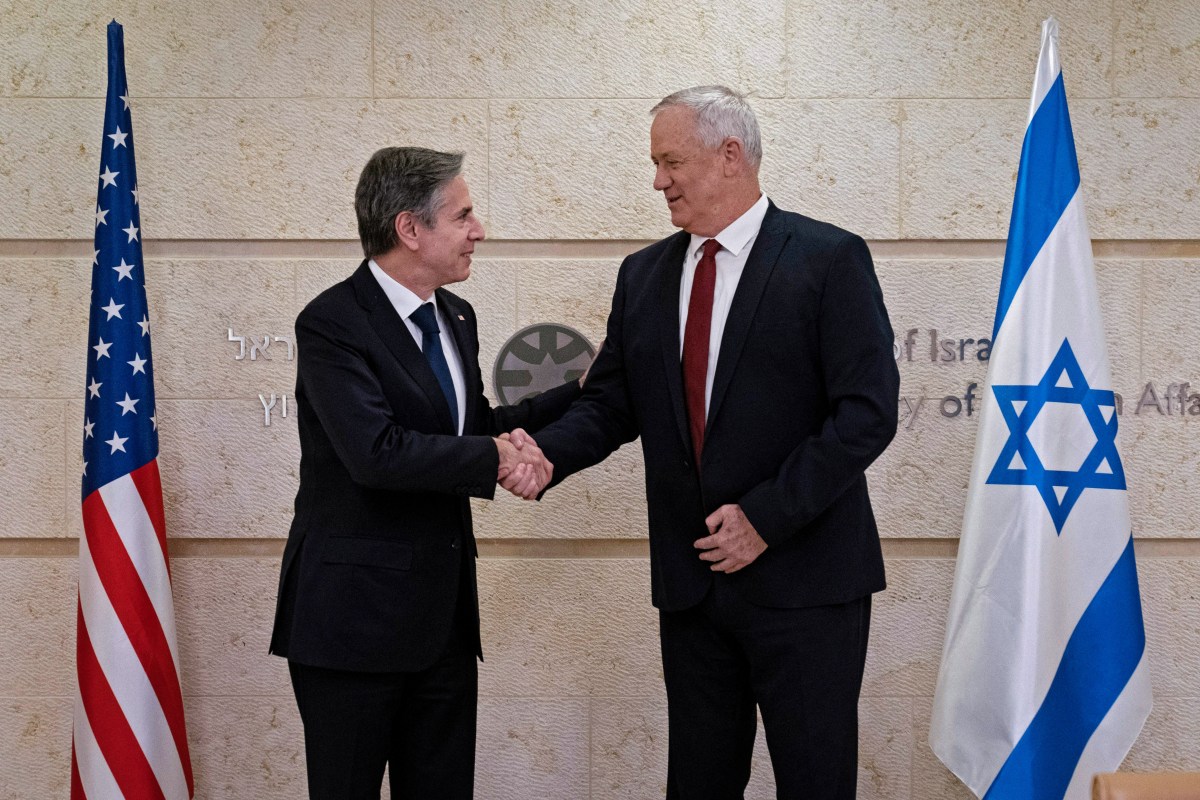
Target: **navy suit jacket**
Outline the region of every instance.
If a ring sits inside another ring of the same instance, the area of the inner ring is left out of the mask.
[[[452,629],[461,576],[466,574],[474,598],[475,552],[469,497],[494,497],[498,465],[498,452],[491,437],[520,426],[536,429],[557,418],[580,392],[575,381],[512,407],[491,408],[483,393],[475,312],[466,301],[441,288],[434,293],[456,342],[464,370],[466,402],[463,435],[455,435],[448,404],[425,357],[364,261],[353,275],[317,296],[297,318],[298,368],[296,406],[301,448],[300,479],[293,522],[283,558],[271,652],[306,665],[368,672],[421,670],[431,665],[443,651]],[[478,650],[478,600],[471,607]]]
[[[882,553],[863,472],[891,441],[896,429],[899,377],[893,354],[893,335],[868,248],[860,236],[770,205],[741,277],[723,333],[708,413],[701,468],[694,465],[680,364],[679,290],[688,233],[682,231],[627,257],[619,270],[605,341],[581,396],[566,415],[534,437],[554,466],[554,482],[605,459],[616,448],[640,435],[645,460],[653,602],[664,611],[690,608],[703,598],[715,576],[692,543],[707,534],[704,518],[722,504],[738,503],[769,547],[752,565],[721,578],[756,605],[795,607],[846,602],[885,588]]]

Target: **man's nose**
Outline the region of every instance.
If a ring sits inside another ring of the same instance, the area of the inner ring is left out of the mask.
[[[655,176],[653,182],[653,189],[660,191],[665,190],[670,184],[671,182],[667,175],[665,168],[660,165],[656,167]]]

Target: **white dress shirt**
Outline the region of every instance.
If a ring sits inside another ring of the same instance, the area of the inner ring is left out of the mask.
[[[685,255],[679,295],[680,325],[680,356],[681,360],[692,286],[696,270],[702,255],[704,242],[709,238],[715,238],[721,246],[715,257],[716,273],[711,321],[705,394],[705,412],[709,409],[716,368],[724,329],[732,301],[750,252],[759,232],[768,207],[768,198],[763,194],[745,213],[714,237],[691,236],[689,247]]]
[[[441,309],[431,296],[430,301],[424,301],[407,288],[388,276],[372,258],[369,262],[369,268],[391,303],[410,331],[419,349],[423,350],[424,334],[416,323],[409,318],[424,302],[432,302],[435,307],[435,316],[440,331],[439,336],[454,387],[457,401],[458,434],[462,435],[465,416],[465,382],[463,365],[452,333]]]

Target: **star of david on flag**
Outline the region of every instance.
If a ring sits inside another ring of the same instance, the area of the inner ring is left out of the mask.
[[[1093,775],[1117,769],[1138,735],[1152,704],[1125,471],[1119,453],[1119,428],[1072,131],[1058,54],[1057,23],[1052,17],[1043,24],[1041,48],[1020,162],[997,306],[992,347],[930,729],[930,745],[936,755],[980,798],[991,800],[1087,800]]]
[[[991,387],[1010,433],[987,479],[990,484],[1028,485],[1037,488],[1059,534],[1084,489],[1126,489],[1125,475],[1116,446],[1117,423],[1114,392],[1091,388],[1067,340],[1064,340],[1058,352],[1039,382],[1034,385],[999,385]],[[1051,469],[1044,464],[1030,436],[1031,430],[1048,404],[1076,405],[1088,424],[1095,440],[1077,470]]]
[[[76,665],[79,689],[73,717],[71,800],[185,800],[193,796],[193,780],[185,724],[158,458],[157,418],[132,127],[124,63],[122,27],[114,21],[108,27],[108,86],[96,211],[83,432],[82,512],[84,533],[80,540]]]

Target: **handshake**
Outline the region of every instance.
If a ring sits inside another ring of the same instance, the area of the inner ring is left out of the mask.
[[[545,488],[552,478],[553,464],[548,461],[532,437],[522,429],[518,428],[510,433],[501,434],[495,441],[499,454],[499,464],[497,482],[501,487],[515,495],[527,500],[535,499]]]

